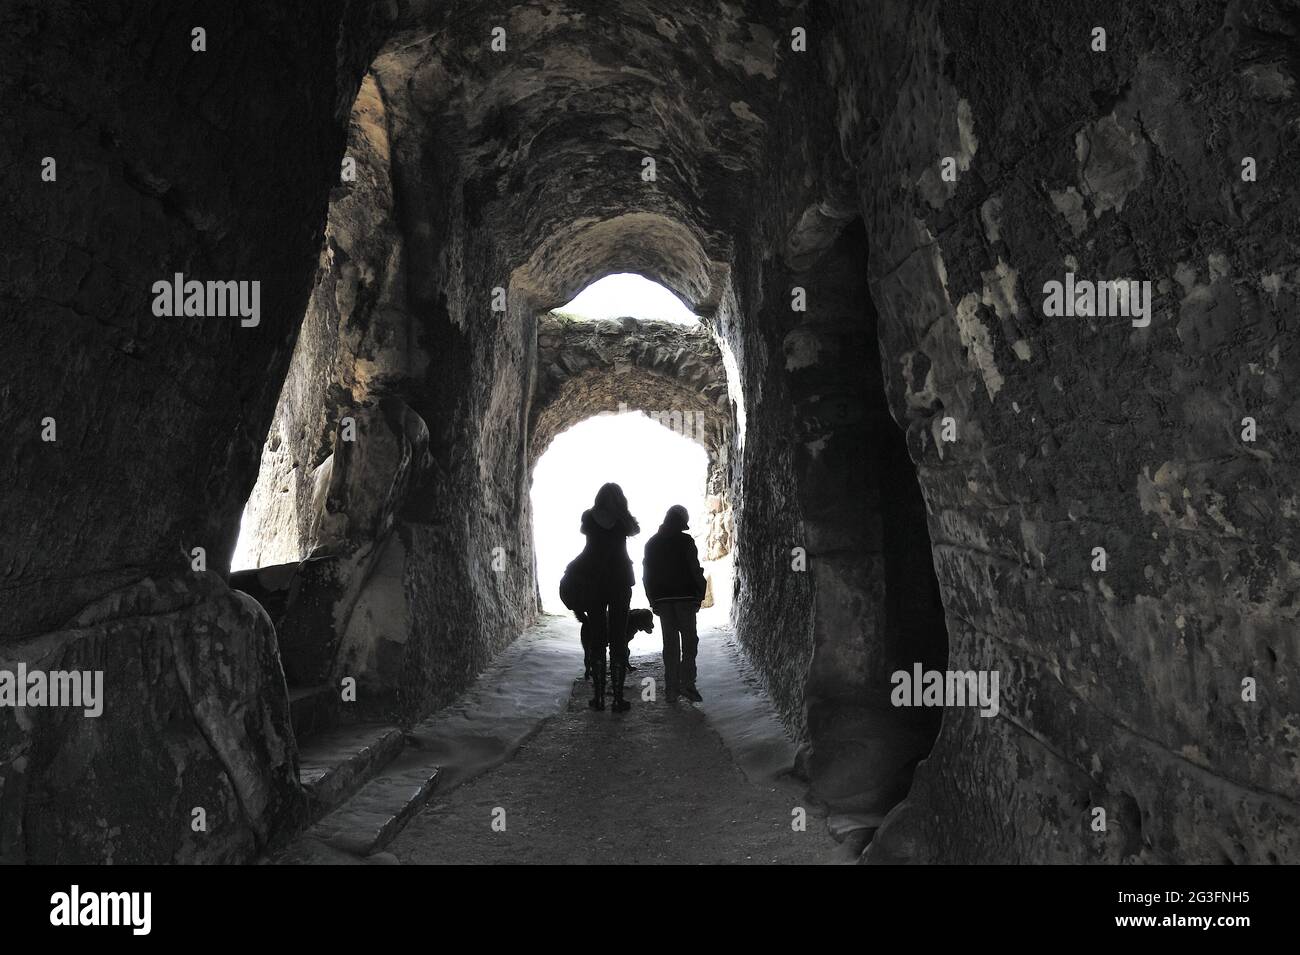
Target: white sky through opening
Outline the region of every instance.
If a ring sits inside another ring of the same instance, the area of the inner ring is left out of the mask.
[[[676,295],[660,284],[633,273],[617,273],[605,277],[589,285],[567,304],[556,310],[576,317],[591,320],[631,317],[685,324],[696,324],[699,320]]]
[[[231,572],[255,568],[259,566],[253,550],[256,529],[252,526],[250,510],[246,504],[241,516],[240,528],[236,546],[231,565]]]
[[[680,503],[690,512],[690,533],[695,536],[700,557],[704,558],[706,453],[700,445],[665,428],[639,413],[601,415],[586,420],[559,434],[534,467],[531,496],[539,588],[545,612],[567,614],[557,591],[565,566],[582,551],[585,540],[579,529],[582,512],[590,508],[599,487],[610,480],[622,486],[631,512],[640,522],[641,533],[627,542],[636,580],[631,607],[649,607],[641,583],[644,543],[654,534],[669,507]]]

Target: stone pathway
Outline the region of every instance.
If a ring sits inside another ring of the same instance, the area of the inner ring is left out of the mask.
[[[633,661],[642,668],[629,675],[629,713],[595,712],[586,707],[591,687],[581,677],[581,653],[575,621],[546,616],[541,624],[503,654],[462,699],[413,730],[403,760],[436,763],[440,773],[431,799],[382,850],[357,858],[320,844],[305,852],[302,844],[284,861],[449,864],[506,863],[822,863],[848,861],[809,806],[805,830],[792,829],[793,810],[804,807],[804,784],[788,775],[795,751],[725,626],[701,628],[700,684],[703,704],[642,700],[644,679],[661,689],[663,676],[656,635],[633,642]],[[347,818],[347,804],[336,815]]]

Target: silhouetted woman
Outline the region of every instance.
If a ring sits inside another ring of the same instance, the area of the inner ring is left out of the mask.
[[[585,642],[590,642],[594,696],[588,705],[597,710],[604,710],[605,680],[605,647],[610,648],[610,681],[614,699],[612,707],[615,711],[626,711],[630,705],[624,698],[624,681],[627,663],[627,644],[620,637],[625,634],[632,590],[635,580],[626,544],[627,538],[640,532],[639,524],[630,513],[622,489],[616,483],[606,483],[597,492],[593,507],[582,514],[581,531],[587,538],[580,558],[587,586],[587,606],[578,619],[584,619]]]

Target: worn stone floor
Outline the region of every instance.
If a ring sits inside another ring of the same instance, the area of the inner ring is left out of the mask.
[[[773,776],[731,748],[709,718],[710,698],[699,704],[635,700],[629,713],[596,712],[588,709],[589,684],[579,678],[563,712],[548,721],[508,762],[442,796],[438,795],[390,846],[390,853],[403,863],[633,863],[823,863],[831,861],[835,847],[822,820],[809,815],[805,829],[793,828],[794,809],[802,807],[803,785],[787,776]],[[662,686],[662,666],[658,654],[634,657],[636,686],[649,677]],[[703,635],[712,644],[705,653],[709,665],[731,665],[731,658],[721,645],[726,631],[714,629]],[[701,693],[722,688],[717,673],[702,681]],[[725,709],[737,706],[734,698],[719,696],[711,701]],[[732,738],[733,745],[743,749],[745,741]]]
[[[412,787],[400,774],[371,786],[371,798],[353,797],[323,823],[299,838],[279,862],[354,864],[664,863],[815,864],[856,861],[856,849],[835,843],[814,807],[806,803],[804,783],[790,774],[796,750],[739,650],[721,612],[702,613],[698,684],[704,703],[668,703],[647,691],[663,685],[658,633],[634,641],[631,654],[639,669],[628,677],[629,713],[595,712],[587,706],[591,685],[582,678],[577,625],[568,617],[546,616],[487,669],[460,699],[410,731],[405,753],[394,765],[438,776],[433,796],[382,851],[342,850],[349,827],[364,831],[376,815],[397,811]]]

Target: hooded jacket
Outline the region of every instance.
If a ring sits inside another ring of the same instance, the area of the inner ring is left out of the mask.
[[[584,549],[577,561],[581,573],[597,591],[596,596],[611,596],[608,591],[614,588],[631,588],[635,583],[632,562],[627,552],[626,539],[640,531],[637,521],[629,514],[615,515],[603,513],[594,508],[583,512],[580,531],[587,537]]]
[[[658,532],[650,538],[645,547],[643,566],[643,585],[647,596],[652,604],[662,601],[680,601],[701,602],[705,596],[706,584],[704,573],[699,563],[695,541],[686,532],[661,526]]]

